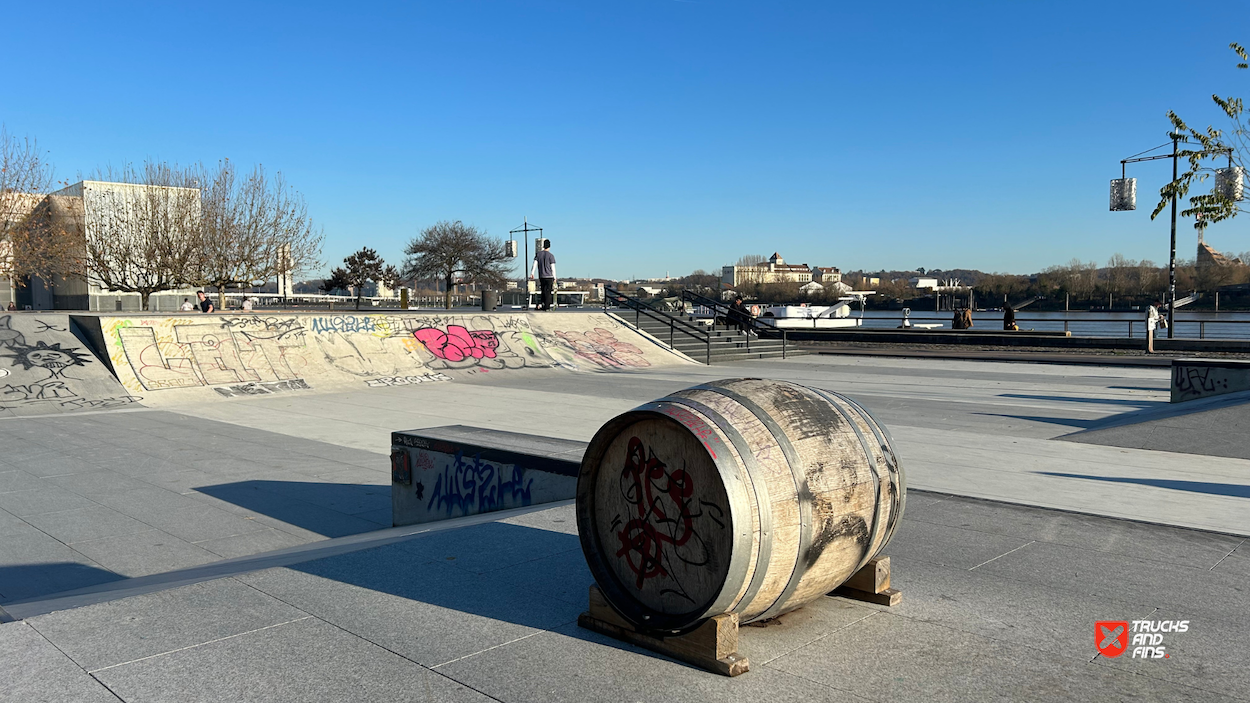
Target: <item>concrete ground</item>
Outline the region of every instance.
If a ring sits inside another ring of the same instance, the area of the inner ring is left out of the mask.
[[[1139,448],[1158,428],[1121,424],[1118,446],[1057,440],[1075,431],[1098,428],[1127,411],[1166,412],[1167,369],[1051,366],[936,360],[806,357],[736,366],[665,368],[625,374],[497,373],[448,383],[287,398],[276,396],[169,410],[144,409],[0,420],[0,606],[21,620],[0,627],[0,701],[157,700],[719,700],[755,697],[816,700],[1250,700],[1243,664],[1250,649],[1248,459],[1204,454],[1200,445],[1173,452]],[[724,680],[576,628],[589,580],[568,505],[439,531],[389,530],[389,431],[447,424],[465,424],[585,440],[608,418],[641,402],[704,380],[745,375],[785,378],[847,393],[866,404],[893,432],[912,490],[902,529],[889,547],[904,605],[886,609],[830,597],[742,636],[752,673]],[[1191,631],[1168,640],[1168,660],[1102,659],[1091,644],[1094,620],[1190,619]],[[1244,422],[1245,404],[1229,416]]]

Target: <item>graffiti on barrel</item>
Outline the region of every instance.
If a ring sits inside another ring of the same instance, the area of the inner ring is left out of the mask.
[[[683,469],[671,469],[636,437],[630,437],[620,478],[621,497],[635,512],[626,519],[617,514],[611,526],[619,542],[614,556],[623,559],[635,578],[635,587],[641,590],[649,579],[660,578],[666,582],[659,589],[660,595],[671,595],[692,604],[694,600],[682,582],[682,576],[688,567],[699,567],[708,564],[712,556],[699,528],[710,522],[723,529],[725,510],[714,503],[697,499],[695,479]]]

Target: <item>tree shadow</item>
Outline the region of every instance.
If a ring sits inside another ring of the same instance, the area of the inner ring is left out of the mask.
[[[1123,477],[1110,477],[1052,472],[1033,472],[1042,475],[1120,483],[1131,483],[1182,491],[1245,498],[1250,498],[1250,485],[1176,480]]]

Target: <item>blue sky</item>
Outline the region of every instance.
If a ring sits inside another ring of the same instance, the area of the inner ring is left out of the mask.
[[[780,253],[790,261],[851,269],[972,268],[1025,274],[1075,257],[1103,262],[1113,253],[1166,262],[1169,223],[1149,220],[1150,204],[1170,172],[1163,161],[1129,167],[1139,179],[1139,211],[1108,213],[1108,179],[1119,176],[1119,159],[1165,141],[1169,108],[1198,124],[1221,123],[1210,94],[1250,96],[1250,72],[1236,70],[1228,41],[1250,42],[1250,5],[1236,0],[1202,16],[1174,3],[1015,2],[947,3],[722,2],[718,0],[484,0],[398,3],[201,4],[57,3],[55,13],[34,2],[6,7],[5,88],[0,93],[0,117],[11,133],[36,136],[64,180],[102,165],[145,160],[261,163],[288,176],[326,231],[328,264],[367,244],[397,262],[405,242],[437,219],[462,219],[503,237],[525,217],[547,229],[563,275],[654,276],[717,268],[745,254]],[[1209,228],[1206,239],[1222,251],[1250,251],[1250,216]],[[1180,237],[1181,256],[1192,256],[1195,238],[1186,222]]]

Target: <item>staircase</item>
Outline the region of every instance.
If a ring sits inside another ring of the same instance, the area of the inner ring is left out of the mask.
[[[785,358],[807,354],[791,346],[780,332],[764,325],[755,325],[759,332],[749,335],[732,326],[719,324],[707,325],[690,315],[658,310],[633,297],[608,289],[607,298],[621,308],[613,312],[618,319],[647,333],[676,350],[697,361],[712,364],[758,359]]]

